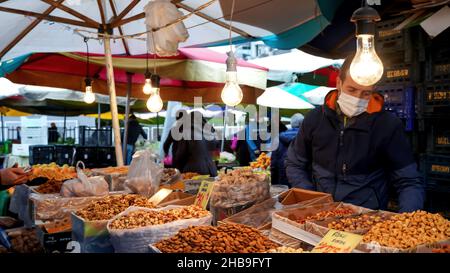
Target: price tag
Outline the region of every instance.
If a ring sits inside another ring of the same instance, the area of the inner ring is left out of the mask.
[[[206,181],[202,181],[197,194],[195,200],[194,204],[203,208],[204,209],[206,209],[207,206],[214,186],[214,182]]]
[[[311,252],[314,253],[350,253],[359,244],[363,237],[359,235],[346,232],[330,229],[329,231],[323,238],[319,243]]]

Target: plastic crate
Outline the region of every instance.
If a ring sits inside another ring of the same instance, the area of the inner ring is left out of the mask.
[[[427,48],[427,55],[426,70],[426,75],[425,79],[428,81],[437,82],[450,82],[450,29],[447,30],[428,42],[430,44]]]
[[[80,126],[79,129],[79,144],[83,146],[112,146],[112,129],[108,127],[106,128],[99,128],[101,129],[94,128],[90,128],[86,126]]]
[[[427,152],[435,153],[446,154],[450,155],[450,126],[449,128],[450,121],[450,117],[445,118],[432,118],[424,119],[423,131],[426,133],[426,138]]]
[[[55,145],[54,155],[55,161],[57,164],[61,166],[66,164],[70,165],[74,165],[74,161],[75,147],[72,145]]]
[[[54,162],[54,155],[55,147],[52,145],[33,145],[29,146],[29,161],[30,165],[43,164],[48,164]]]
[[[419,91],[419,102],[417,106],[420,113],[425,116],[450,116],[450,81],[445,83],[427,82],[420,86]]]
[[[428,190],[426,195],[425,210],[434,213],[439,213],[445,217],[449,219],[450,217],[450,193],[437,190]]]
[[[415,109],[415,86],[395,85],[385,85],[383,86],[378,86],[377,91],[384,96],[384,104],[385,110],[395,113],[399,118],[404,119],[405,123],[405,131],[411,131],[414,129]]]
[[[421,157],[420,167],[424,175],[427,186],[427,189],[433,190],[437,190],[443,192],[450,192],[450,155],[426,154]]]
[[[405,20],[405,16],[400,16],[395,18],[387,20],[383,20],[377,23],[377,29],[375,38],[376,42],[377,52],[383,53],[397,51],[405,50],[405,46],[406,47],[410,45],[410,33],[409,29],[395,30],[395,28]]]
[[[96,167],[101,167],[116,166],[116,162],[115,149],[114,147],[97,147],[97,160],[98,160],[97,164],[98,166]]]
[[[97,167],[98,163],[97,152],[97,147],[83,146],[77,146],[75,149],[75,157],[74,155],[75,160],[74,164],[75,164],[79,161],[83,162],[87,168],[93,168]]]

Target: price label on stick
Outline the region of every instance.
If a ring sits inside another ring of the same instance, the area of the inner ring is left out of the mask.
[[[202,181],[197,194],[195,200],[194,204],[203,208],[204,209],[206,209],[207,206],[214,186],[214,182],[206,181]]]
[[[324,236],[317,246],[310,252],[314,253],[349,253],[353,251],[358,245],[362,239],[361,235],[330,229],[328,233]]]

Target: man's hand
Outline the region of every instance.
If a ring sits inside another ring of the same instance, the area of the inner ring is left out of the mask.
[[[8,186],[12,186],[16,185],[23,184],[29,179],[22,168],[6,168],[8,169],[4,169],[0,170],[0,183],[3,185]]]

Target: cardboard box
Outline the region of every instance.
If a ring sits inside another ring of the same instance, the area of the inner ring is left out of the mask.
[[[73,211],[71,215],[72,227],[72,238],[80,244],[80,249],[81,253],[113,253],[114,249],[110,241],[110,237],[109,233],[107,229],[107,224],[109,220],[93,221],[88,221],[78,216],[77,216]]]
[[[190,193],[178,192],[172,192],[158,204],[159,207],[163,207],[169,205],[175,205],[175,204],[179,205],[180,203],[183,204],[183,199],[189,199],[184,201],[187,203],[189,203],[190,206],[192,200],[192,205],[195,199],[195,195],[189,194]]]
[[[72,234],[71,230],[51,233],[47,230],[45,226],[41,226],[41,227],[37,229],[37,233],[44,249],[46,253],[61,253],[70,252],[73,250],[68,247],[68,243],[72,241]]]
[[[281,204],[286,205],[284,206],[296,204],[302,202],[315,199],[316,198],[322,197],[324,198],[321,203],[333,202],[333,200],[331,194],[320,192],[307,190],[303,189],[293,188],[279,196],[283,199],[281,199]]]

